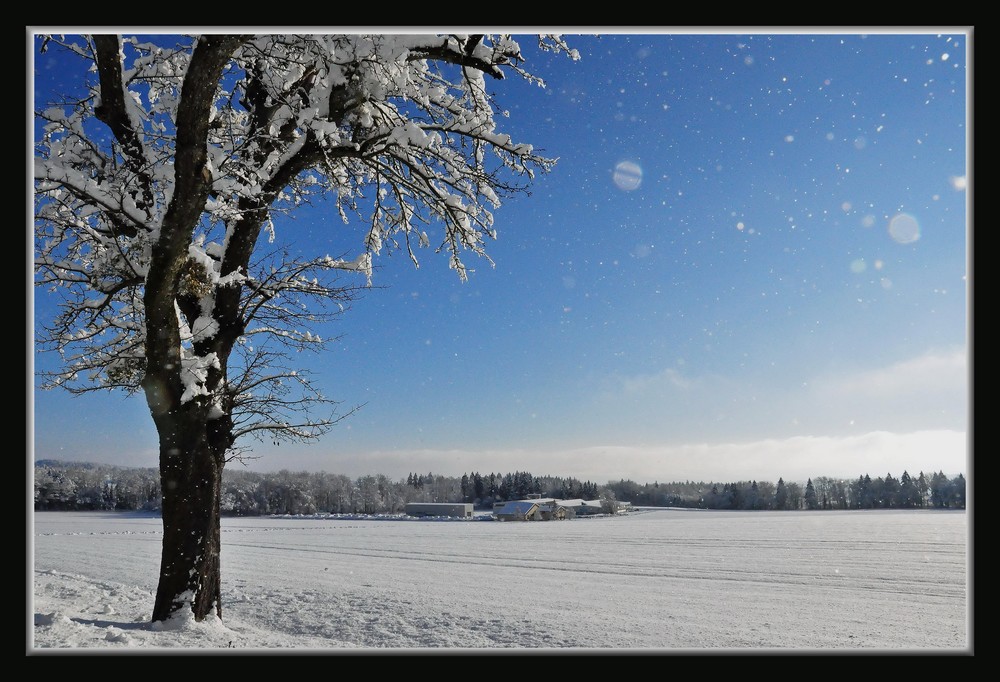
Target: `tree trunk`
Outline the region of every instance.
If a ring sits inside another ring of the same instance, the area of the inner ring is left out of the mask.
[[[185,607],[192,609],[195,620],[202,621],[214,610],[218,618],[222,617],[220,556],[221,542],[220,519],[221,479],[225,458],[213,447],[211,431],[216,420],[208,420],[204,409],[192,401],[168,413],[154,416],[160,438],[160,469],[162,496],[163,539],[159,580],[152,620],[163,621]]]

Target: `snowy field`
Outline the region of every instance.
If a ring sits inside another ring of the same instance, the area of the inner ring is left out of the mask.
[[[196,623],[185,617],[157,626],[149,623],[157,577],[161,531],[159,518],[131,513],[34,512],[33,566],[29,566],[32,622],[28,624],[28,653],[35,654],[99,647],[106,653],[156,649],[230,652],[275,649],[349,654],[378,648],[378,653],[521,650],[563,652],[612,649],[635,652],[845,650],[858,652],[926,650],[942,653],[970,651],[967,515],[962,511],[752,512],[673,510],[640,510],[627,516],[532,523],[331,518],[231,518],[223,520],[223,621]]]

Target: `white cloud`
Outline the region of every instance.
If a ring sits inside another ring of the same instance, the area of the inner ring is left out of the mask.
[[[467,473],[503,473],[526,470],[534,475],[569,476],[602,484],[612,480],[629,479],[641,482],[689,480],[724,482],[740,480],[801,481],[820,476],[852,479],[864,474],[877,475],[942,471],[951,476],[968,471],[967,439],[964,431],[934,430],[907,433],[873,432],[843,437],[807,436],[739,442],[648,445],[597,445],[570,449],[550,448],[529,449],[453,450],[414,449],[358,453],[342,459],[357,471],[345,471],[337,462],[325,461],[321,467],[355,477],[364,474],[382,473],[393,479],[405,478],[409,472],[433,472],[455,477]]]
[[[969,386],[967,355],[963,348],[944,352],[931,352],[884,367],[839,376],[827,375],[810,382],[798,405],[790,405],[789,409],[797,418],[807,433],[837,433],[871,431],[907,432],[930,429],[965,430],[968,426],[968,402]]]
[[[654,373],[614,377],[597,397],[588,416],[572,415],[580,418],[568,436],[586,434],[602,442],[614,442],[627,437],[632,442],[688,442],[705,439],[741,442],[765,438],[816,435],[846,436],[878,431],[901,433],[939,429],[961,431],[968,429],[968,399],[969,387],[967,354],[964,348],[933,351],[885,366],[846,373],[802,374],[798,381],[789,375],[778,383],[714,374],[690,376],[673,367]]]
[[[944,353],[932,352],[885,367],[845,376],[829,377],[820,380],[820,390],[830,396],[848,397],[854,399],[861,397],[892,398],[923,393],[937,394],[967,391],[967,355],[965,349],[955,349]]]

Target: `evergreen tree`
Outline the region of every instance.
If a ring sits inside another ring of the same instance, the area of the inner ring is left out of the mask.
[[[950,499],[952,507],[964,509],[966,506],[966,479],[960,472],[951,483]]]
[[[741,509],[744,501],[744,494],[742,482],[731,483],[729,487],[730,497],[730,502],[729,509]]]
[[[814,510],[818,508],[818,504],[815,490],[811,477],[807,482],[804,494],[804,499],[807,509]]]
[[[506,473],[499,482],[498,491],[500,499],[507,501],[514,499],[514,481],[512,473]]]
[[[473,474],[473,491],[476,499],[481,500],[485,493],[485,485],[482,476],[477,472]]]
[[[942,470],[937,473],[933,474],[930,484],[930,496],[931,506],[935,508],[943,508],[948,506],[951,485],[949,480]]]
[[[897,504],[902,508],[913,508],[918,506],[918,491],[915,483],[905,469],[899,480],[899,488]]]
[[[890,474],[887,474],[883,480],[882,493],[882,502],[881,506],[885,508],[895,508],[899,506],[898,502],[900,486],[899,481]]]
[[[861,500],[860,508],[869,509],[876,507],[877,492],[874,483],[868,474],[865,474],[862,480],[860,501]]]
[[[779,478],[775,494],[775,509],[784,510],[788,508],[788,492],[782,478]]]
[[[885,482],[882,477],[878,477],[872,480],[869,487],[872,500],[871,508],[880,508],[884,506],[885,492]]]
[[[930,487],[924,472],[920,471],[916,484],[918,498],[918,502],[917,506],[922,508],[928,505],[929,486]]]

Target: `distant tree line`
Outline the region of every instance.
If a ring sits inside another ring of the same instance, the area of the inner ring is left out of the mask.
[[[323,513],[388,514],[401,513],[409,502],[468,502],[489,509],[494,503],[533,496],[626,502],[636,506],[664,506],[718,509],[794,510],[799,509],[965,508],[965,478],[960,474],[951,479],[941,472],[928,477],[921,472],[915,479],[905,472],[897,479],[890,475],[871,479],[867,474],[854,481],[824,477],[811,478],[804,486],[794,482],[742,481],[727,483],[684,482],[641,484],[625,479],[603,485],[570,477],[534,476],[528,472],[464,474],[459,478],[429,473],[410,473],[405,480],[393,481],[383,474],[351,477],[323,472],[289,472],[263,473],[227,468],[223,473],[222,512],[227,515],[312,514]],[[160,486],[158,469],[38,460],[34,474],[34,509],[39,510],[160,510]]]
[[[477,472],[461,476],[460,487],[463,501],[479,504],[483,501],[491,505],[494,501],[504,501],[524,499],[531,495],[561,499],[597,499],[602,495],[603,487],[589,481],[582,482],[577,479],[546,476],[534,476],[527,472],[517,472],[500,475],[493,473],[482,475]]]
[[[34,473],[34,509],[39,510],[159,510],[161,493],[158,468],[128,468],[86,463],[64,463],[47,460],[36,461]]]
[[[964,509],[966,505],[966,481],[962,473],[950,479],[942,471],[928,476],[921,472],[914,478],[905,470],[898,479],[889,474],[873,479],[867,473],[854,480],[825,477],[809,478],[805,486],[779,478],[776,484],[769,481],[739,481],[727,483],[695,482],[654,483],[641,485],[629,480],[608,483],[606,487],[620,501],[639,506],[666,506],[713,509],[764,510],[826,510],[900,508],[941,508]]]

